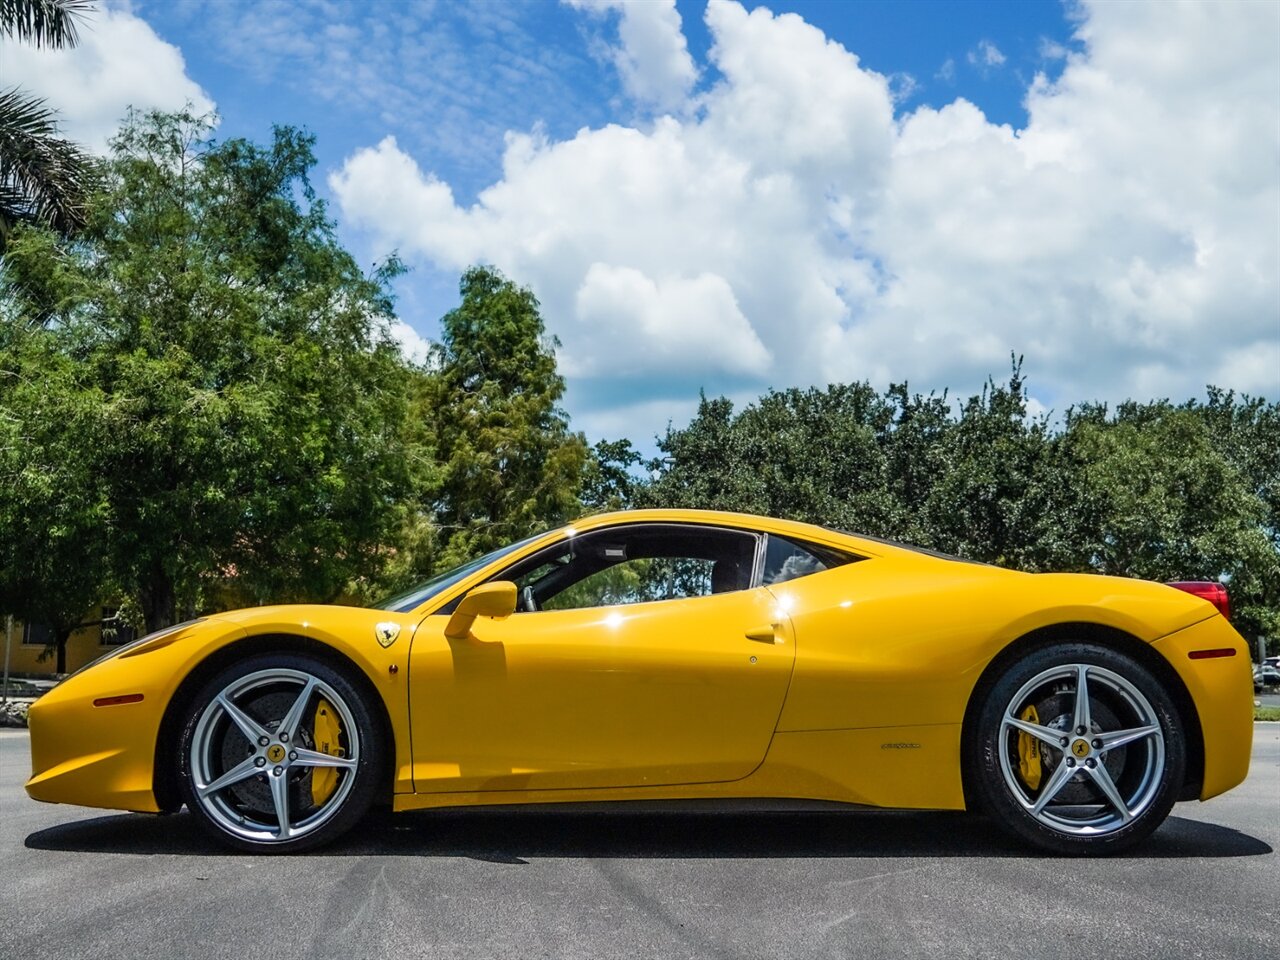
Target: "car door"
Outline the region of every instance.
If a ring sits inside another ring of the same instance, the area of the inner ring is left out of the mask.
[[[589,533],[492,578],[517,580],[525,609],[502,621],[478,618],[468,639],[446,639],[447,612],[425,618],[415,635],[411,655],[411,701],[415,788],[419,792],[609,788],[734,780],[746,776],[762,762],[778,720],[795,656],[789,628],[768,591],[755,585],[756,538],[749,534],[672,524],[644,524]]]

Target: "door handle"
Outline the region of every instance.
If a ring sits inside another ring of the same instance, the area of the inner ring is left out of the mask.
[[[770,625],[749,630],[745,634],[747,639],[759,642],[773,644],[781,642],[776,633],[778,624],[772,624]]]

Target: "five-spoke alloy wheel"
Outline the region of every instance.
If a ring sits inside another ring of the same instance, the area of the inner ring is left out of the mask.
[[[1111,648],[1085,643],[1064,643],[1042,648],[1008,666],[989,689],[971,734],[969,785],[986,809],[1013,834],[1056,852],[1096,853],[1122,850],[1150,835],[1167,816],[1182,786],[1185,761],[1184,735],[1176,707],[1155,677],[1138,661]]]
[[[242,849],[264,851],[305,849],[325,842],[342,833],[367,811],[375,794],[381,736],[363,696],[342,674],[323,662],[295,654],[280,653],[255,656],[218,673],[196,697],[180,742],[181,785],[189,810],[220,839]]]

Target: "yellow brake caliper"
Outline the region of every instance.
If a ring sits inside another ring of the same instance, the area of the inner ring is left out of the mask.
[[[313,726],[316,751],[338,758],[343,755],[343,749],[340,745],[341,726],[337,714],[332,705],[322,698],[317,705]],[[329,798],[337,786],[338,769],[330,767],[314,767],[312,771],[311,789],[313,801],[317,807],[323,805]]]
[[[1037,739],[1031,734],[1020,731],[1018,735],[1019,770],[1021,779],[1030,789],[1035,790],[1039,788],[1042,776],[1040,751]],[[1039,723],[1038,714],[1034,705],[1028,705],[1019,718],[1032,723]]]

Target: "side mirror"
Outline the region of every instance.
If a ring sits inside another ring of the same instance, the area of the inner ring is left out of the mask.
[[[444,631],[446,637],[453,639],[464,639],[468,637],[475,619],[480,616],[503,619],[515,612],[517,597],[517,585],[508,581],[495,581],[476,587],[464,597],[449,620]]]

